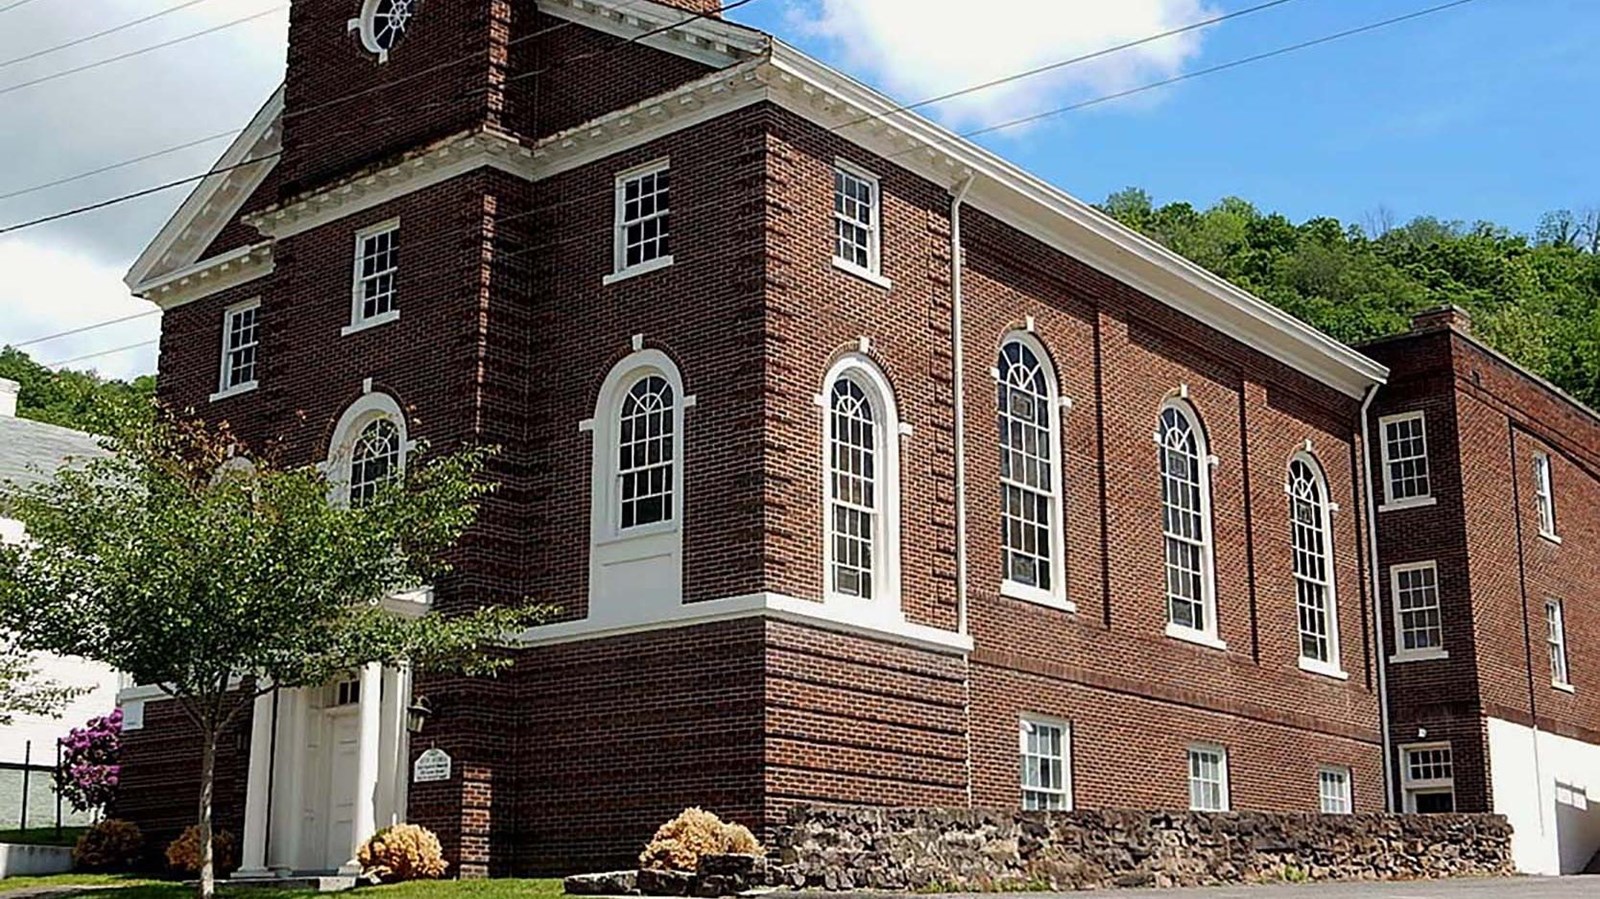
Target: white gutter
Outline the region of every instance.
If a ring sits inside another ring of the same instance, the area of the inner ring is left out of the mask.
[[[1381,385],[1373,384],[1367,390],[1360,411],[1362,458],[1362,482],[1364,487],[1369,547],[1369,574],[1372,590],[1372,607],[1379,700],[1380,735],[1383,758],[1384,802],[1386,811],[1394,812],[1394,758],[1391,744],[1389,698],[1387,687],[1387,656],[1385,647],[1381,590],[1381,568],[1378,555],[1377,518],[1371,463],[1369,416],[1370,407]]]
[[[954,480],[956,571],[958,624],[957,634],[968,635],[968,588],[965,453],[963,305],[962,273],[964,264],[962,244],[961,208],[976,177],[969,175],[953,188],[950,220],[951,240],[951,266],[954,426]]]

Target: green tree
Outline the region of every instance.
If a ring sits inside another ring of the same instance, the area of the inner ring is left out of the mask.
[[[83,688],[69,687],[41,678],[31,654],[20,649],[14,637],[7,636],[0,639],[0,726],[8,726],[14,723],[16,714],[58,717],[64,704],[87,691]]]
[[[0,547],[0,627],[17,635],[23,649],[76,655],[104,663],[167,693],[200,733],[199,826],[202,838],[201,897],[214,895],[211,816],[214,765],[219,735],[265,690],[322,684],[364,664],[408,662],[417,669],[489,675],[508,662],[493,644],[539,618],[540,609],[491,606],[466,614],[403,617],[382,610],[382,599],[417,587],[445,571],[444,554],[475,518],[477,503],[490,487],[482,477],[484,449],[441,453],[389,480],[374,497],[356,505],[332,500],[329,480],[316,468],[279,466],[271,458],[251,457],[224,427],[150,419],[136,422],[105,443],[112,455],[60,471],[51,481],[11,492],[9,506],[29,531],[28,545]]]
[[[149,415],[155,390],[155,376],[146,374],[129,381],[103,378],[96,373],[66,369],[54,371],[35,361],[25,352],[14,347],[0,347],[0,377],[18,382],[21,386],[18,409],[18,416],[96,434],[109,434],[128,416]]]

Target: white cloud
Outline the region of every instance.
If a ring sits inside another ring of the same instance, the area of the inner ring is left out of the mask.
[[[838,48],[848,69],[867,73],[901,101],[914,102],[1187,25],[1216,14],[1200,0],[912,0],[811,0],[791,8],[791,22],[804,32],[829,40]],[[1096,60],[969,94],[926,109],[955,127],[994,124],[1175,74],[1201,50],[1202,32],[1197,30],[1143,45]]]
[[[0,94],[0,195],[245,125],[282,78],[287,16],[282,9],[260,19],[99,68]],[[0,345],[154,308],[129,296],[119,278],[187,194],[186,186],[127,203],[0,236]],[[283,0],[211,0],[74,48],[0,68],[0,89],[220,25],[281,5]],[[0,227],[205,171],[228,145],[222,140],[39,192],[0,201]],[[12,59],[147,15],[160,7],[148,0],[98,0],[94,2],[34,3],[6,12],[0,24],[0,61]],[[152,317],[25,349],[39,361],[53,361],[126,345],[155,336],[158,318]],[[74,363],[119,376],[154,371],[153,347]]]
[[[0,345],[26,341],[93,323],[153,310],[154,306],[131,296],[121,280],[123,272],[121,264],[107,264],[83,253],[61,247],[22,240],[0,242]],[[153,315],[82,334],[28,346],[23,349],[40,362],[54,362],[154,339],[159,333],[159,316]],[[148,346],[120,353],[98,356],[69,366],[76,369],[95,369],[108,376],[125,378],[155,370],[156,347]]]

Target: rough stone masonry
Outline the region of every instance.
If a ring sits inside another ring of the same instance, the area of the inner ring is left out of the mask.
[[[1165,812],[1122,810],[1059,812],[906,809],[795,809],[779,838],[779,871],[788,887],[981,890],[1041,888],[1168,887],[1288,880],[1372,880],[1511,875],[1510,826],[1501,815],[1349,815]]]

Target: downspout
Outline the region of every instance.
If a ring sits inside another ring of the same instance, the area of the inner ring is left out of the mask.
[[[962,245],[961,208],[975,178],[970,174],[951,189],[952,200],[950,218],[951,244],[951,302],[954,475],[956,576],[958,633],[964,636],[969,633],[966,515],[963,312],[962,276],[964,260]],[[971,663],[969,654],[965,659],[964,689],[966,789],[968,808],[974,805],[971,679]]]
[[[1384,618],[1381,589],[1381,566],[1379,562],[1377,528],[1378,520],[1373,483],[1369,420],[1370,408],[1381,385],[1375,384],[1368,388],[1360,410],[1362,461],[1362,479],[1364,487],[1369,547],[1369,578],[1371,582],[1373,621],[1379,701],[1381,747],[1383,754],[1383,771],[1385,810],[1392,813],[1395,809],[1394,776],[1393,766],[1395,762],[1391,740],[1389,698],[1387,686],[1387,653],[1384,630]]]
[[[961,209],[975,176],[969,175],[952,189],[951,224],[953,392],[954,398],[954,474],[955,526],[958,633],[965,636],[968,632],[968,574],[967,570],[964,383],[963,306],[963,263]]]

